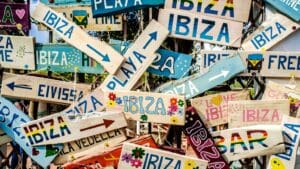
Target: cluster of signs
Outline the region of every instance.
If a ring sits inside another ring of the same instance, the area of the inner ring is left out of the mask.
[[[0,35],[1,66],[5,68],[29,70],[49,70],[57,72],[72,72],[100,74],[107,70],[109,74],[100,86],[91,92],[90,85],[10,73],[3,73],[0,104],[0,144],[6,144],[12,138],[32,159],[45,168],[52,162],[65,168],[81,168],[82,165],[99,168],[152,168],[203,169],[210,168],[229,169],[231,161],[260,156],[269,155],[268,168],[294,168],[299,140],[300,120],[289,115],[300,116],[300,90],[292,87],[285,87],[269,81],[261,101],[250,99],[248,90],[222,92],[196,97],[236,76],[249,76],[260,75],[266,77],[286,78],[291,76],[300,77],[300,52],[274,52],[266,51],[299,28],[299,20],[298,1],[266,1],[282,12],[291,17],[294,21],[280,14],[266,22],[242,42],[244,23],[248,22],[251,0],[238,1],[192,0],[131,0],[94,0],[90,1],[64,0],[42,0],[30,16],[62,37],[66,44],[34,44],[34,38],[5,35]],[[128,141],[125,130],[129,120],[180,126],[188,139],[197,158],[180,155],[167,151],[160,150],[150,135]],[[158,21],[152,20],[133,43],[123,46],[126,42],[115,40],[110,44],[90,37],[84,30],[107,31],[122,31],[122,12],[160,6],[165,6],[159,12]],[[201,51],[201,69],[206,69],[205,73],[188,74],[193,56],[159,48],[167,37],[171,37],[217,44],[244,49],[240,51]],[[0,26],[25,31],[29,31],[29,4],[0,2]],[[65,110],[33,121],[6,98],[16,98],[58,104],[69,105]],[[146,71],[157,75],[175,79],[158,87],[155,92],[132,91],[139,80]],[[228,124],[228,129],[211,132],[208,128]],[[191,107],[187,107],[187,99],[191,102]]]

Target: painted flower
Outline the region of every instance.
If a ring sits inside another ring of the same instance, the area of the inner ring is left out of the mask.
[[[180,99],[178,102],[178,105],[181,107],[183,107],[185,103],[184,102],[184,101]]]
[[[171,119],[170,117],[171,124],[178,124],[179,120],[177,117],[178,116],[171,116]]]
[[[142,166],[142,161],[138,159],[135,159],[131,160],[131,166],[134,167],[138,168]]]
[[[146,122],[148,119],[147,115],[143,114],[143,116],[142,114],[140,118],[141,120]]]
[[[114,100],[113,101],[116,99],[116,95],[113,93],[109,93],[109,96],[108,96],[110,100]]]
[[[169,111],[173,112],[177,112],[178,108],[178,106],[176,105],[172,105],[168,107],[169,109]]]
[[[177,98],[171,98],[170,101],[171,105],[177,105]]]
[[[195,161],[193,160],[185,160],[183,169],[194,169],[197,165]]]
[[[183,109],[179,109],[178,111],[178,115],[182,116],[183,114]]]
[[[122,103],[122,99],[119,97],[116,98],[116,103],[119,105],[123,104]]]
[[[137,158],[141,158],[142,159],[145,154],[145,150],[141,149],[143,148],[136,147],[136,148],[132,150],[132,154],[135,158],[139,159]]]
[[[115,107],[115,103],[116,105],[115,101],[111,100],[110,100],[107,102],[107,106],[112,108]]]
[[[126,153],[122,155],[122,161],[125,161],[127,163],[131,162],[133,159],[132,160],[132,155],[127,153]]]

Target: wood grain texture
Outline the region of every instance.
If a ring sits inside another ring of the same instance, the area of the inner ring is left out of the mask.
[[[8,136],[1,130],[0,131],[0,146],[4,144],[8,143],[12,141],[12,139]]]

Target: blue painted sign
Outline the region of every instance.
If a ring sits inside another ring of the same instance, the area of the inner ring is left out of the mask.
[[[280,11],[286,14],[296,21],[300,21],[300,0],[264,0],[269,3]]]
[[[33,147],[27,142],[26,137],[26,136],[22,134],[21,127],[20,128],[21,125],[31,121],[31,119],[21,111],[17,108],[9,101],[5,99],[2,97],[0,97],[0,126],[2,130],[18,144],[19,144],[22,149],[35,161],[45,169],[58,154],[61,149],[63,148],[63,144],[52,145]]]
[[[98,74],[102,74],[104,71],[103,67],[98,63],[77,49],[67,44],[40,44],[35,47],[36,52],[37,70],[48,70],[46,69],[56,72],[72,72],[85,73]]]
[[[91,0],[40,0],[40,2],[46,4],[48,6],[55,6],[53,7],[62,6],[66,6],[66,5],[70,6],[73,5],[71,6],[75,5],[79,6],[80,5],[89,5],[91,4]]]
[[[109,15],[113,14],[126,12],[134,10],[138,10],[140,9],[158,6],[164,4],[164,0],[91,0],[93,17],[97,17],[105,15]]]
[[[204,74],[198,73],[176,81],[172,81],[161,86],[157,89],[157,91],[165,93],[176,94],[184,94],[187,100],[214,87],[228,80],[237,74],[244,71],[246,68],[241,59],[239,55],[235,55],[235,56],[224,59],[218,62],[210,68],[208,72]]]

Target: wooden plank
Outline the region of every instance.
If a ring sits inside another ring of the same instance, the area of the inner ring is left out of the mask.
[[[189,40],[194,40],[223,45],[235,47],[240,47],[242,35],[243,23],[234,21],[226,20],[198,14],[198,15],[181,11],[182,10],[160,9],[159,13],[159,17],[158,21],[164,26],[171,32],[170,37],[179,38]]]
[[[45,168],[50,165],[51,162],[56,156],[63,147],[63,145],[62,144],[52,145],[45,146],[33,147],[28,143],[24,134],[20,131],[20,127],[21,125],[31,121],[31,119],[24,113],[17,108],[10,102],[2,97],[0,97],[0,107],[1,113],[0,117],[1,121],[0,125],[1,129],[19,145],[25,152],[29,157],[35,161],[41,166]]]
[[[228,106],[229,128],[235,128],[261,124],[268,125],[266,124],[275,125],[280,125],[283,117],[285,115],[289,115],[290,111],[290,104],[289,100],[285,99],[286,100],[250,100],[246,101],[242,100],[238,101],[229,101]]]
[[[46,70],[50,69],[50,71],[59,72],[74,72],[81,73],[100,74],[104,73],[104,68],[98,63],[74,47],[67,44],[38,44],[35,48],[36,53],[37,69],[38,70]]]
[[[16,36],[4,35],[0,35],[0,40],[1,38],[0,45],[0,54],[1,58],[0,61],[1,67],[6,68],[14,69],[35,70],[34,48],[34,38],[32,37]]]
[[[51,8],[54,10],[59,13],[61,13],[70,21],[72,21],[81,27],[82,29],[92,31],[122,31],[123,24],[122,15],[113,15],[94,18],[93,19],[91,8],[91,6],[68,6],[66,7],[59,7]]]
[[[70,104],[77,101],[81,99],[83,95],[87,94],[90,90],[90,86],[86,84],[77,84],[72,82],[68,82],[50,79],[31,76],[11,74],[12,73],[4,73],[2,80],[2,86],[1,95],[9,97],[17,98],[21,98],[30,100],[34,100],[62,104]]]
[[[115,14],[124,13],[141,9],[146,8],[158,6],[164,4],[164,0],[154,0],[156,1],[150,0],[104,0],[91,0],[93,17],[97,17],[105,15],[110,15]]]
[[[123,158],[119,161],[118,168],[134,169],[139,167],[146,168],[150,168],[150,166],[154,167],[154,168],[158,167],[159,168],[179,168],[179,169],[187,167],[193,168],[206,169],[207,165],[207,161],[191,157],[180,155],[166,151],[151,148],[130,143],[124,143],[122,149],[121,157]],[[153,159],[155,158],[156,160]]]
[[[191,99],[191,104],[196,110],[199,114],[202,120],[210,127],[228,123],[228,102],[231,101],[245,100],[249,99],[249,92],[250,91],[246,90],[244,91],[240,91],[224,92],[211,95],[209,95],[202,97],[198,97],[194,99]]]
[[[8,143],[12,141],[12,139],[8,136],[1,130],[0,131],[0,146],[4,144]]]
[[[101,85],[102,90],[130,90],[136,83],[149,66],[151,65],[155,58],[155,52],[163,42],[166,38],[169,33],[167,29],[153,19],[146,28],[130,48],[126,52],[124,55],[126,62],[123,63],[120,68],[115,75],[110,74]]]
[[[94,167],[92,166],[105,167],[112,166],[116,169],[118,167],[118,163],[121,156],[122,145],[113,148],[105,152],[106,153],[93,154],[86,156],[72,162],[68,163],[63,166],[66,169],[81,168],[79,167],[83,165],[87,167]],[[143,145],[148,147],[157,148],[157,146],[153,139],[150,135],[144,135],[127,141],[125,142],[135,143],[133,144]]]
[[[185,95],[186,99],[189,99],[214,87],[222,83],[231,78],[237,74],[245,70],[246,69],[239,55],[234,55],[234,56],[224,59],[216,64],[210,68],[208,72],[204,74],[200,73],[197,73],[191,76],[186,77],[179,80],[169,82],[164,84],[156,89],[156,91],[172,94],[181,94]],[[207,83],[202,83],[205,82]]]
[[[300,137],[299,133],[300,129],[300,120],[296,118],[293,118],[288,116],[284,116],[283,119],[282,123],[284,142],[285,147],[286,151],[284,153],[276,154],[272,155],[268,163],[267,169],[274,169],[279,168],[277,169],[291,168],[295,168],[296,159],[297,151],[299,144]]]
[[[299,22],[300,20],[300,1],[298,0],[294,1],[290,0],[265,0],[265,1],[273,6],[285,14],[286,14],[294,20]]]
[[[228,163],[223,157],[217,148],[211,135],[205,125],[196,111],[193,107],[189,107],[186,113],[186,122],[183,131],[190,141],[190,144],[198,158],[200,159],[207,160],[208,162],[208,168],[213,168],[228,169],[231,167]]]
[[[214,132],[212,134],[217,145],[223,156],[229,161],[233,161],[241,159],[260,156],[267,155],[284,152],[285,148],[282,133],[281,135],[282,130],[280,125],[257,125],[255,126],[251,126],[239,128],[230,129]]]
[[[62,165],[68,162],[70,162],[81,157],[92,154],[105,152],[106,151],[112,147],[116,146],[127,139],[125,133],[123,129],[118,129],[116,130],[107,132],[84,138],[70,142],[64,144],[64,148],[61,151],[59,155],[55,158],[54,163],[57,165]]]
[[[185,109],[186,105],[184,96],[177,95],[173,94],[165,94],[149,92],[122,91],[112,91],[110,92],[105,92],[105,96],[106,110],[124,112],[126,119],[145,122],[158,123],[177,125],[184,125],[185,121]]]
[[[262,98],[262,100],[280,99],[287,99],[289,93],[293,93],[299,95],[300,95],[300,89],[298,88],[293,89],[289,88],[288,88],[284,85],[279,84],[272,81],[268,81],[264,94]]]
[[[38,21],[44,24],[48,27],[54,31],[59,35],[68,43],[72,45],[92,58],[102,65],[109,73],[114,74],[122,63],[124,59],[121,55],[105,42],[95,39],[91,37],[84,31],[80,27],[76,25],[72,22],[68,21],[63,15],[59,14],[52,9],[48,7],[41,3],[39,3],[36,7],[35,11],[32,13],[32,17]]]
[[[75,119],[71,120],[67,115],[54,114],[25,124],[21,126],[22,130],[26,135],[26,137],[30,144],[35,146],[40,145],[44,145],[60,143],[64,143],[72,141],[102,133],[122,128],[127,126],[127,122],[123,113],[111,112],[97,112],[95,113],[91,113],[84,115],[79,119]]]
[[[3,2],[4,1],[0,2],[0,18],[2,18],[0,21],[0,26],[2,30],[17,30],[21,29],[22,31],[27,32],[30,30],[30,24],[29,3],[15,3]]]
[[[279,42],[284,39],[291,34],[295,32],[299,29],[299,25],[283,15],[277,14],[273,16],[271,20],[266,21],[259,26],[258,29],[245,39],[242,45],[242,48],[247,51],[265,51],[269,49]]]
[[[200,0],[202,1],[196,0],[166,0],[165,3],[165,9],[175,9],[180,10],[186,12],[190,12],[196,14],[204,14],[208,16],[211,16],[230,20],[243,22],[247,22],[249,17],[250,10],[251,4],[251,0],[241,0],[233,1],[223,0],[219,1],[211,0]]]

